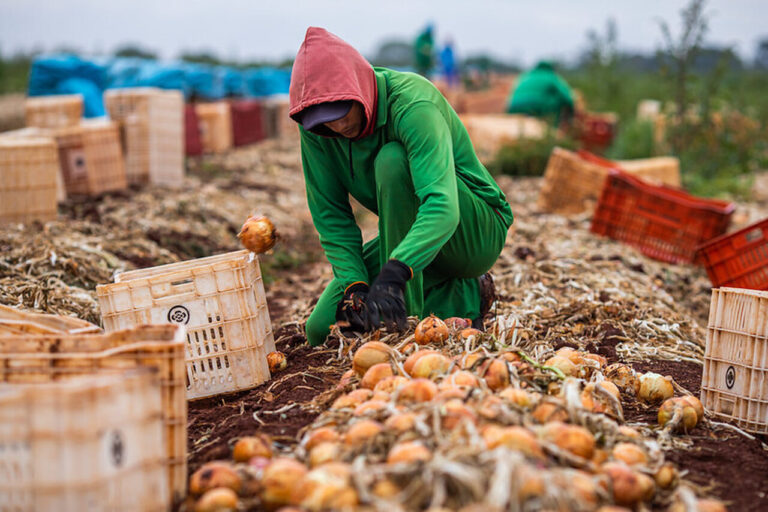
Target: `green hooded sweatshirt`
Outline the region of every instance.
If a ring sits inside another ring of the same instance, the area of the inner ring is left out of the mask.
[[[542,61],[532,70],[520,76],[517,84],[512,93],[507,110],[511,113],[518,113],[536,116],[554,116],[556,123],[562,113],[569,115],[574,111],[574,104],[572,92],[568,85],[554,70],[550,63]]]
[[[334,276],[347,285],[357,282],[370,283],[373,276],[368,276],[362,253],[362,237],[353,215],[348,196],[352,196],[371,212],[378,214],[373,162],[382,146],[391,141],[399,141],[406,150],[414,188],[420,204],[415,222],[406,236],[389,256],[408,265],[414,273],[422,271],[435,257],[457,228],[459,220],[457,180],[462,180],[470,190],[494,209],[508,228],[514,219],[503,193],[476,156],[466,130],[454,111],[442,95],[430,82],[419,75],[372,67],[356,50],[339,38],[320,28],[310,27],[294,63],[290,91],[290,116],[299,121],[301,111],[312,105],[330,101],[353,100],[362,104],[366,119],[362,133],[354,140],[340,137],[321,125],[313,133],[301,128],[301,146],[308,204],[326,256],[333,268]]]

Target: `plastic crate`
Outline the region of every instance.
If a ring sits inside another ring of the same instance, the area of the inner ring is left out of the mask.
[[[768,432],[768,292],[733,288],[713,288],[709,317],[701,387],[701,400],[704,406],[719,418],[732,422],[747,431],[764,434]]]
[[[265,109],[264,122],[264,131],[266,136],[272,138],[277,138],[290,137],[294,136],[298,137],[299,133],[298,124],[289,117],[289,101],[287,95],[275,95],[265,99],[263,104]]]
[[[84,104],[82,95],[77,94],[75,95],[62,95],[31,97],[25,100],[25,110],[26,126],[30,127],[49,128],[57,128],[75,126],[79,124],[83,115]]]
[[[162,411],[164,447],[166,454],[163,460],[167,471],[167,480],[171,496],[175,499],[181,499],[186,495],[187,473],[187,414],[185,356],[185,330],[176,325],[155,325],[105,334],[79,335],[32,335],[0,336],[0,382],[21,383],[39,383],[91,374],[106,369],[119,369],[145,367],[155,368],[159,373],[162,390]]]
[[[638,249],[647,256],[662,261],[673,263],[692,263],[695,259],[697,246],[724,233],[729,225],[734,208],[733,202],[699,198],[677,189],[649,184],[626,173],[611,169],[591,223],[591,232],[621,241]]]
[[[574,122],[577,133],[577,137],[583,148],[592,151],[601,151],[609,147],[612,143],[616,133],[616,129],[618,122],[618,116],[614,113],[601,113],[577,112]]]
[[[234,146],[240,146],[254,143],[265,139],[264,124],[264,109],[262,103],[257,100],[234,100],[230,103],[231,111],[231,115],[233,139]]]
[[[26,312],[8,306],[0,305],[0,336],[18,334],[55,334],[59,333],[74,334],[88,334],[102,332],[99,327],[83,320],[67,316]]]
[[[126,163],[126,176],[129,185],[155,184],[172,187],[180,186],[183,182],[185,141],[184,128],[184,108],[183,97],[180,91],[164,90],[153,88],[108,89],[104,94],[105,105],[111,119],[119,122],[123,151]]]
[[[676,158],[667,157],[616,162],[604,159],[585,151],[573,152],[556,146],[551,153],[544,176],[544,180],[538,199],[538,208],[549,213],[574,214],[594,209],[602,190],[610,169],[621,169],[635,176],[677,187],[680,183],[679,163]]]
[[[53,139],[49,138],[0,137],[0,224],[51,220],[57,217],[57,178],[59,171],[59,160],[56,145]]]
[[[47,130],[47,134],[53,137],[57,144],[62,177],[67,196],[82,196],[97,195],[111,191],[123,190],[127,188],[126,170],[122,152],[118,125],[114,122],[104,119],[86,120],[76,126]]]
[[[232,123],[229,103],[223,101],[211,103],[200,103],[195,106],[199,123],[203,152],[220,153],[231,149],[233,144],[232,131]]]
[[[49,381],[37,384],[0,385],[0,512],[43,512],[104,510],[127,512],[162,512],[171,509],[163,457],[160,383],[156,372],[148,368],[124,371],[103,373],[64,381]]]
[[[199,123],[194,104],[186,104],[184,109],[185,137],[185,154],[188,156],[197,156],[203,154]]]
[[[170,322],[184,324],[187,329],[186,367],[187,375],[187,398],[194,399],[252,388],[268,380],[270,375],[266,357],[275,347],[265,294],[257,256],[244,250],[211,257],[118,274],[114,284],[97,286],[97,290],[104,326],[108,331],[146,324]]]
[[[701,246],[698,253],[712,283],[714,287],[721,287],[725,286],[761,290],[768,290],[768,218],[737,231],[718,237]]]

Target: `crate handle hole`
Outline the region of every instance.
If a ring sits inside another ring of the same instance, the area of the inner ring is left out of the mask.
[[[171,286],[175,286],[174,287],[192,283],[193,281],[193,279],[189,278],[187,279],[185,279],[177,281],[171,282]]]

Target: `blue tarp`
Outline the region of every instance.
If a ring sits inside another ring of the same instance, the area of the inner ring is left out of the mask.
[[[233,68],[221,66],[217,68],[217,72],[221,79],[225,96],[230,97],[240,97],[245,95],[246,91],[244,77],[242,71]]]
[[[199,98],[213,100],[223,98],[225,94],[222,80],[220,75],[212,67],[199,64],[186,64],[184,68],[186,83],[190,95]]]
[[[85,61],[74,55],[50,55],[36,58],[33,62],[30,73],[28,94],[34,96],[65,94],[81,94],[84,99],[84,117],[99,117],[105,114],[102,96],[107,81],[106,68],[93,62]]]
[[[286,94],[289,92],[290,76],[290,70],[271,68],[259,68],[246,71],[245,76],[246,90],[249,96],[256,97],[262,97],[277,94]]]

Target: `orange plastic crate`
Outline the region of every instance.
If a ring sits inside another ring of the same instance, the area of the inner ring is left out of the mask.
[[[706,243],[699,248],[699,254],[714,287],[729,287],[762,290],[768,290],[768,218],[733,233],[721,236]]]
[[[627,243],[651,258],[672,263],[692,263],[698,246],[724,233],[729,225],[734,208],[733,202],[699,198],[674,188],[649,184],[621,171],[610,170],[604,185],[591,226],[591,232]]]

